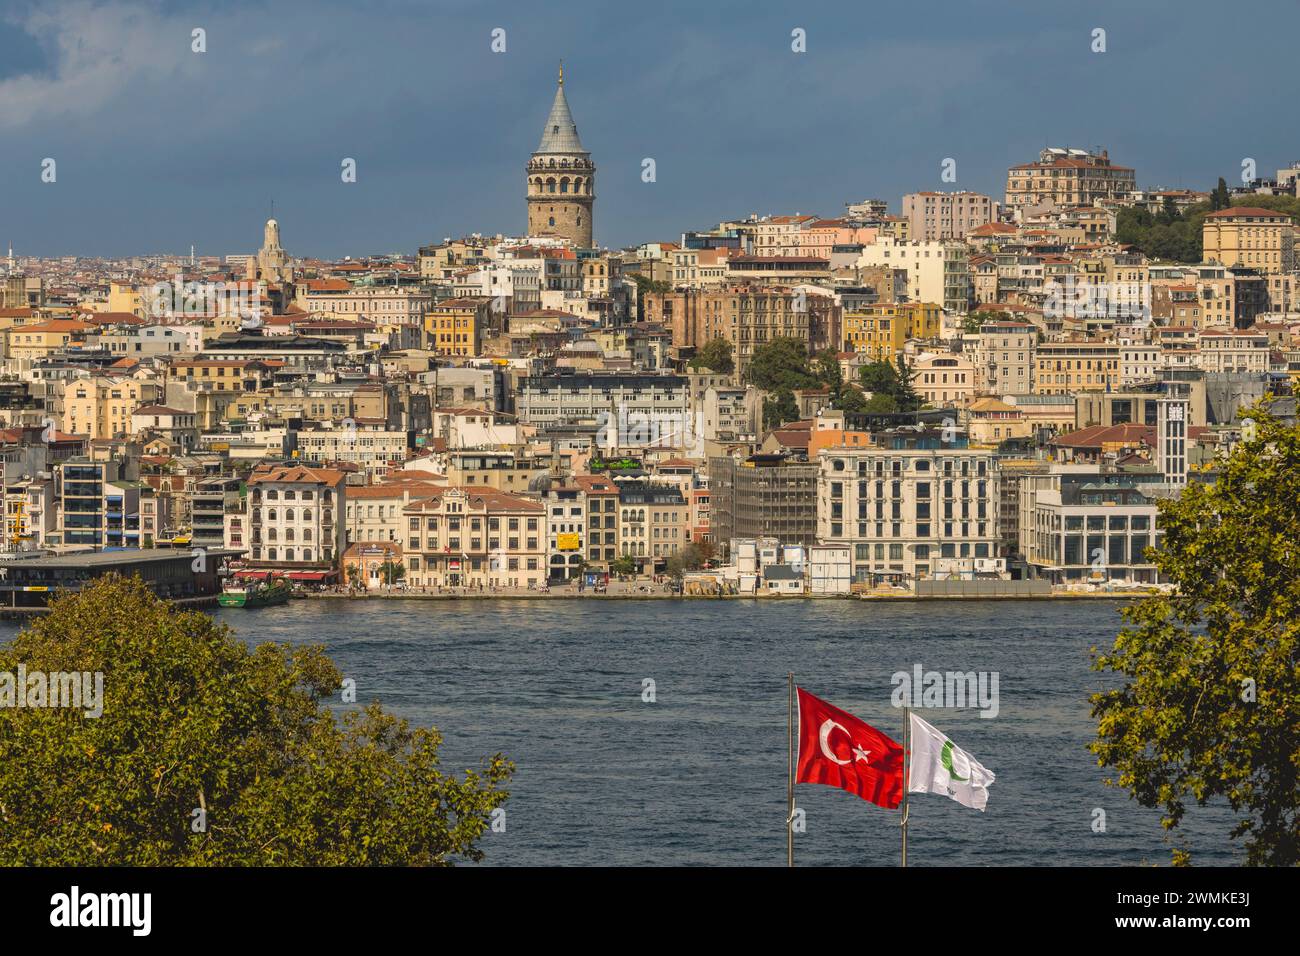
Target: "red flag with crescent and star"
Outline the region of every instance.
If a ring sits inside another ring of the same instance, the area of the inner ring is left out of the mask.
[[[798,703],[798,750],[796,782],[823,784],[838,787],[885,808],[896,809],[903,797],[904,750],[897,742],[858,718],[810,694],[801,688],[796,688]]]

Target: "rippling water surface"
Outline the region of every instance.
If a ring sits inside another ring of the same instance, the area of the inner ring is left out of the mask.
[[[444,764],[448,769],[477,766],[482,755],[501,750],[517,763],[504,832],[484,836],[487,864],[783,864],[786,779],[786,672],[793,671],[799,684],[901,740],[902,714],[890,706],[891,674],[920,663],[928,670],[995,671],[1000,675],[1000,713],[982,720],[975,710],[926,711],[926,718],[997,774],[985,814],[938,796],[914,796],[909,829],[909,865],[1106,865],[1168,862],[1169,854],[1156,813],[1135,807],[1123,791],[1103,786],[1104,774],[1084,748],[1095,731],[1085,698],[1108,679],[1089,670],[1088,648],[1110,643],[1120,623],[1117,604],[1106,602],[942,602],[886,604],[843,601],[608,601],[558,600],[388,601],[307,600],[274,609],[217,611],[244,639],[323,643],[365,700],[373,698],[416,722],[436,724],[445,735]],[[808,824],[796,845],[797,860],[820,865],[895,865],[898,861],[898,816],[831,787],[799,785],[796,792]],[[1241,859],[1228,840],[1229,818],[1221,809],[1195,810],[1188,830],[1197,862],[1227,864]],[[657,701],[642,702],[642,681],[654,679]],[[1106,812],[1106,833],[1093,833],[1094,808]]]

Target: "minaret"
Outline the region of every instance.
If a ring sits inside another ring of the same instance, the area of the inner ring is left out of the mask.
[[[527,165],[528,234],[532,236],[552,236],[567,239],[580,249],[593,247],[594,165],[589,154],[583,147],[565,95],[563,68],[561,61],[557,89],[539,146]]]

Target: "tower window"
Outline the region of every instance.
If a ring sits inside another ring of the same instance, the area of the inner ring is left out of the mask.
[[[549,226],[554,227],[556,223],[556,222],[554,217],[550,217],[548,222]]]

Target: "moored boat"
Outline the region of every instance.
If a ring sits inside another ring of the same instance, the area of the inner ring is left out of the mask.
[[[217,599],[221,607],[240,607],[249,608],[269,606],[286,603],[290,599],[291,588],[287,583],[281,580],[273,581],[252,581],[244,583],[231,582],[223,590]]]

